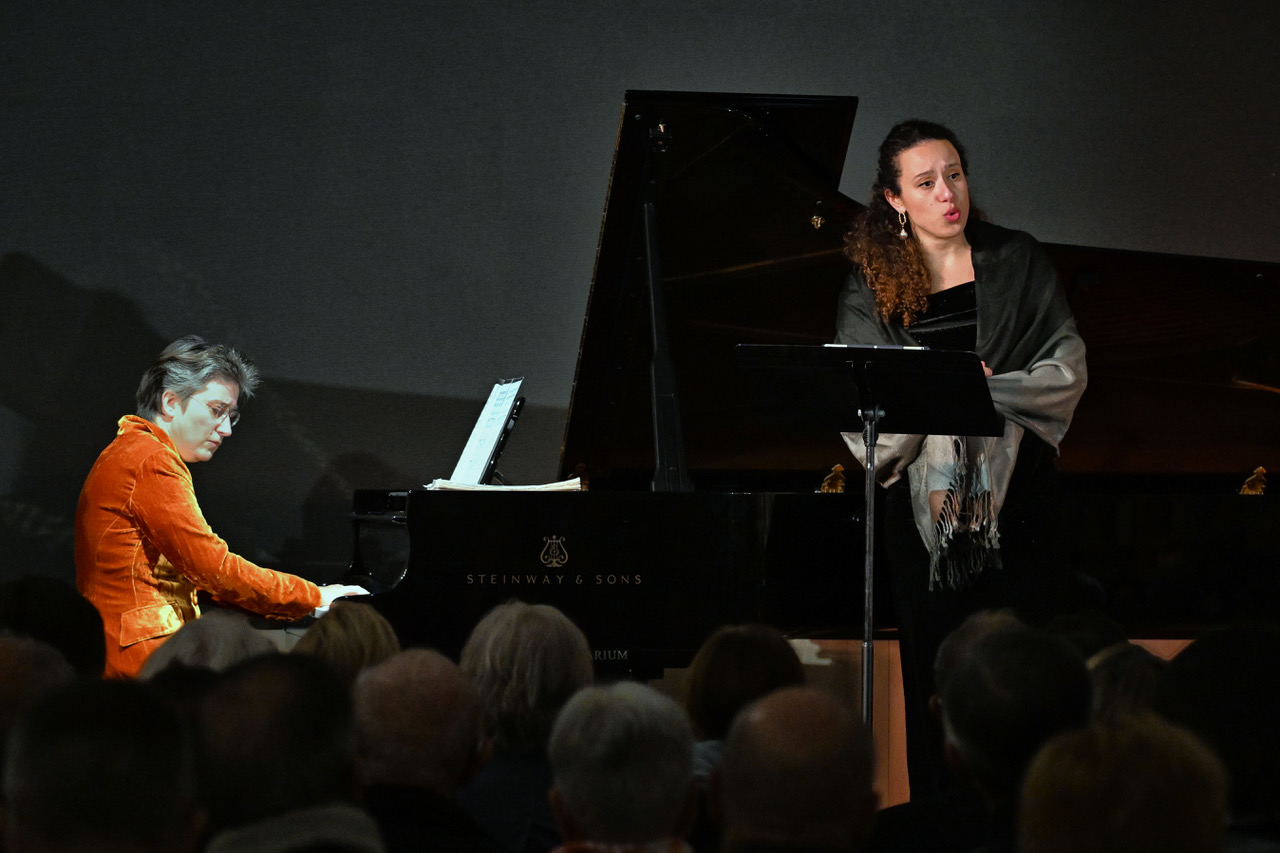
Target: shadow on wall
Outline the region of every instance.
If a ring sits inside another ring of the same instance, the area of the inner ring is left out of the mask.
[[[352,543],[349,516],[354,488],[408,488],[450,474],[484,401],[448,399],[274,380],[268,375],[245,410],[245,418],[213,464],[193,466],[196,491],[209,524],[238,553],[261,564],[288,570],[323,583],[341,576],[350,560]],[[8,254],[0,258],[0,492],[0,576],[36,574],[73,578],[73,518],[80,487],[97,454],[112,440],[118,418],[133,411],[133,396],[142,373],[170,338],[149,325],[137,304],[118,295],[81,289],[25,254]],[[565,415],[562,408],[527,406],[506,450],[502,470],[516,483],[552,478]]]
[[[136,305],[115,295],[81,289],[26,255],[9,254],[0,259],[0,405],[6,409],[0,461],[0,538],[6,575],[29,572],[66,574],[72,557],[71,526],[78,490],[92,461],[110,439],[112,423],[121,415],[122,400],[130,401],[144,365],[165,345],[159,334],[148,326]]]

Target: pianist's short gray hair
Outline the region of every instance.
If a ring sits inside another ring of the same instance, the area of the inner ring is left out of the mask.
[[[573,694],[592,682],[592,656],[585,634],[555,606],[511,601],[494,607],[476,624],[460,655],[460,667],[473,681],[484,699],[486,726],[500,748],[545,749],[556,714]]]
[[[250,399],[259,381],[259,371],[249,360],[235,349],[221,344],[209,344],[197,335],[189,335],[176,340],[165,348],[144,374],[136,395],[137,415],[154,421],[161,409],[165,391],[174,391],[183,402],[202,390],[211,380],[220,379],[238,386],[241,400]]]
[[[682,822],[690,813],[693,790],[693,728],[678,702],[648,686],[633,682],[620,682],[609,687],[588,687],[571,698],[555,721],[548,749],[556,795],[587,841],[609,844],[645,844],[686,833]]]

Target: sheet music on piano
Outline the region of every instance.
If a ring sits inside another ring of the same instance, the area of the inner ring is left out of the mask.
[[[524,400],[519,394],[523,376],[499,381],[494,385],[450,478],[433,480],[425,488],[433,490],[571,491],[581,490],[580,478],[576,478],[552,483],[516,486],[508,484],[491,485],[486,482],[492,477],[507,436],[514,427]]]
[[[501,380],[495,384],[486,402],[449,480],[460,484],[483,485],[493,472],[492,468],[507,433],[514,425],[514,413],[523,399],[518,396],[523,377]]]

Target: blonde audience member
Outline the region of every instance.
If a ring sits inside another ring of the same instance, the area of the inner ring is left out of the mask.
[[[1018,823],[1018,849],[1023,853],[1212,853],[1221,849],[1227,814],[1227,775],[1217,756],[1190,732],[1150,714],[1121,718],[1112,723],[1064,732],[1051,739],[1032,761],[1023,784]]]
[[[307,654],[320,658],[332,666],[347,685],[351,686],[363,668],[385,661],[401,650],[399,641],[394,629],[385,617],[371,606],[361,602],[335,601],[327,613],[320,617],[297,642],[291,651],[296,654]]]

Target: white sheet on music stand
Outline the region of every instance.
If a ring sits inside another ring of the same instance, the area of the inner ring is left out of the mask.
[[[455,482],[481,484],[488,464],[507,425],[517,400],[523,377],[501,381],[495,384],[471,434],[454,471],[449,479]]]

